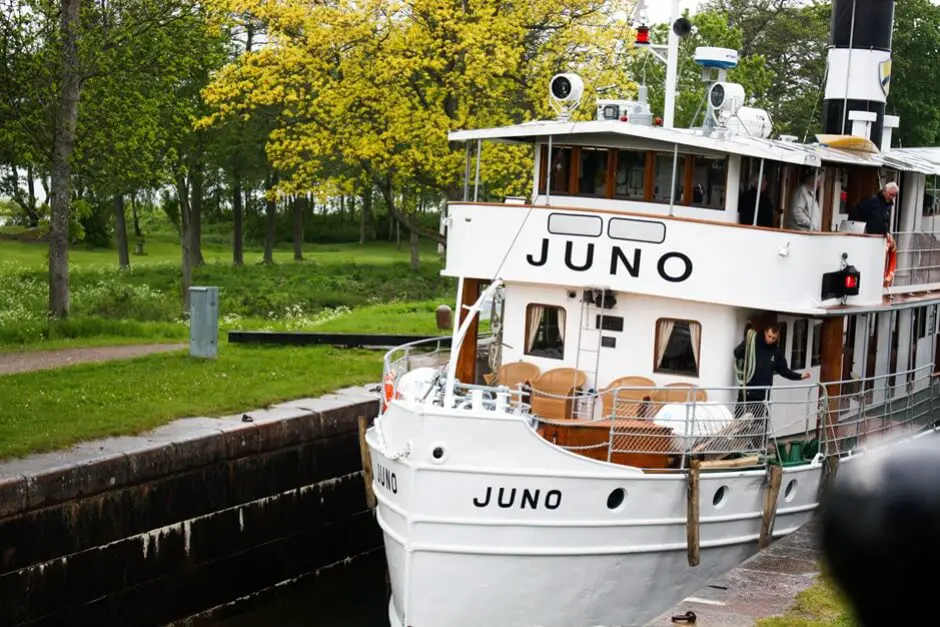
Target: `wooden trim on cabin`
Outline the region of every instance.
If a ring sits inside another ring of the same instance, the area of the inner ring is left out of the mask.
[[[685,168],[683,184],[683,189],[681,197],[681,204],[691,206],[693,201],[692,191],[694,179],[695,155],[688,154],[684,156],[685,164]],[[701,207],[708,209],[715,209],[710,207]]]
[[[644,201],[649,202],[653,202],[655,181],[655,151],[646,151],[646,157],[644,175]]]
[[[601,213],[651,219],[702,224],[783,233],[813,237],[818,236],[837,236],[882,239],[881,235],[845,232],[830,232],[800,231],[758,226],[744,225],[734,222],[729,222],[696,218],[643,213],[614,209],[591,209],[558,205],[547,206],[546,205],[510,205],[514,207],[520,206],[532,209],[555,211],[560,210],[596,214]],[[463,201],[448,202],[449,205],[462,205],[506,207],[506,203],[498,203]],[[639,201],[622,201],[626,202],[641,202]]]
[[[832,425],[832,417],[836,416],[841,392],[839,382],[842,378],[844,317],[838,317],[824,318],[821,327],[818,331],[821,335],[820,349],[821,355],[820,382],[826,385],[826,389],[829,399],[829,405],[825,420],[827,424],[816,426],[825,426],[828,430]]]
[[[539,172],[539,185],[538,189],[540,194],[546,194],[547,170],[549,160],[548,153],[548,148],[547,144],[541,146],[541,154]]]
[[[822,186],[822,212],[820,229],[825,232],[830,232],[832,229],[832,224],[834,212],[833,196],[835,179],[837,172],[832,168],[823,168],[822,177],[823,175]]]
[[[573,195],[579,195],[578,185],[580,176],[580,168],[581,146],[572,146],[569,167],[569,172],[568,191]]]
[[[476,367],[479,320],[479,316],[475,316],[462,343],[457,357],[456,378],[464,384],[476,384]],[[461,299],[461,306],[458,317],[458,325],[462,325],[469,313],[465,308],[475,303],[479,298],[484,280],[476,278],[464,278]]]

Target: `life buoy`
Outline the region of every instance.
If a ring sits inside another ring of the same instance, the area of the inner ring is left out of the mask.
[[[884,281],[884,287],[890,287],[893,282],[895,274],[897,262],[897,251],[895,246],[892,246],[890,242],[886,241],[886,261]]]
[[[394,370],[390,370],[385,373],[383,384],[384,384],[383,395],[383,410],[388,407],[389,404],[393,398],[398,397],[395,391],[396,377]]]

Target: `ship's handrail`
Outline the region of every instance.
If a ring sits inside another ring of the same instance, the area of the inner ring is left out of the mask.
[[[897,249],[897,265],[893,282],[893,286],[899,287],[904,286],[927,285],[940,282],[940,231],[901,231],[893,233]]]

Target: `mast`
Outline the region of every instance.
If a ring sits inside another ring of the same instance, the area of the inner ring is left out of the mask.
[[[668,38],[667,71],[665,86],[665,96],[663,124],[664,128],[674,128],[674,119],[677,81],[679,36],[673,26],[680,15],[680,0],[672,0],[672,8]]]

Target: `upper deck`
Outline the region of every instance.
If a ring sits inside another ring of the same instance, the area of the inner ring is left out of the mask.
[[[689,129],[667,129],[615,121],[543,122],[451,133],[452,141],[527,143],[534,146],[533,188],[522,204],[452,203],[449,208],[447,274],[560,285],[599,287],[664,297],[823,316],[836,310],[882,306],[896,294],[909,294],[940,287],[940,243],[932,235],[933,225],[919,211],[930,195],[924,192],[940,172],[940,161],[913,151],[878,152],[869,141],[851,137],[825,138],[813,145],[733,135],[707,135]],[[902,190],[891,217],[899,248],[896,281],[885,288],[885,238],[845,230],[849,211],[889,180],[899,181]],[[822,296],[823,274],[839,271],[847,263],[860,271],[859,294],[842,301]],[[802,227],[789,218],[795,204],[815,186],[814,221]],[[758,201],[757,186],[765,188]]]

